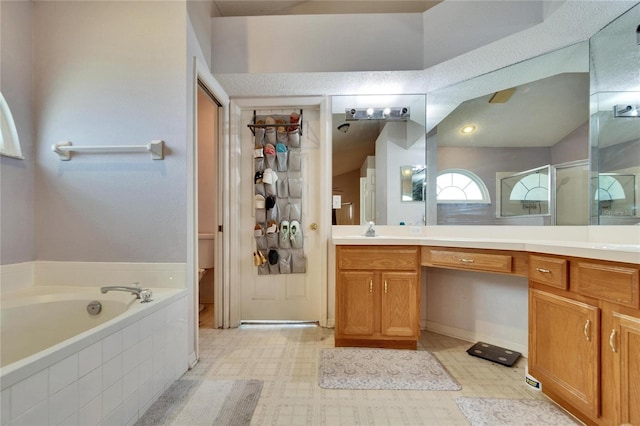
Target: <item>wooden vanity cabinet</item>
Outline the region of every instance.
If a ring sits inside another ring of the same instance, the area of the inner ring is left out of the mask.
[[[640,303],[638,298],[640,265],[549,255],[531,255],[529,281],[529,372],[541,382],[543,392],[586,423],[602,425],[640,424]]]
[[[336,347],[347,346],[396,348],[416,349],[419,336],[419,306],[420,284],[419,251],[417,247],[407,246],[336,246],[336,314],[335,343]]]

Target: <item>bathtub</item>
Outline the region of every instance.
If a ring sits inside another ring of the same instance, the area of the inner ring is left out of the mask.
[[[10,422],[40,424],[74,423],[79,424],[128,424],[134,422],[168,386],[187,369],[187,293],[185,289],[153,288],[153,302],[141,303],[133,294],[122,292],[110,292],[102,295],[98,287],[35,286],[0,294],[0,384],[2,388],[2,425]],[[97,315],[87,313],[87,305],[93,301],[100,301],[103,310]]]

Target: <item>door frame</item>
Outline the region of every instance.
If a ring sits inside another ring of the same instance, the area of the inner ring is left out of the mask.
[[[207,68],[197,57],[193,57],[193,71],[190,90],[192,117],[188,130],[187,159],[187,259],[185,275],[186,286],[190,293],[189,308],[189,348],[194,352],[189,354],[189,365],[193,366],[197,362],[199,349],[198,326],[198,200],[197,192],[198,174],[198,147],[198,131],[197,96],[200,83],[212,94],[220,105],[218,112],[219,123],[217,131],[218,171],[218,198],[217,203],[218,223],[222,225],[222,231],[227,231],[229,224],[229,132],[229,97]],[[216,239],[214,277],[214,297],[216,301],[215,322],[217,328],[229,328],[228,304],[224,302],[229,290],[229,240],[228,233],[218,231]]]
[[[242,110],[262,109],[295,108],[320,108],[320,133],[319,138],[321,146],[320,153],[319,201],[320,206],[318,236],[321,246],[325,247],[323,259],[328,262],[328,245],[331,234],[331,156],[330,137],[331,131],[330,98],[325,96],[301,97],[253,98],[232,99],[230,103],[230,121],[229,125],[230,133],[229,182],[231,188],[241,188],[246,187],[246,180],[242,180],[241,165],[242,132],[246,129],[247,123],[240,123]],[[241,253],[239,241],[246,236],[246,230],[240,229],[240,219],[238,215],[232,215],[230,219],[229,234],[230,244],[229,251],[231,260],[229,271],[230,282],[239,282],[241,269],[245,256]],[[239,327],[241,317],[241,291],[239,285],[226,294],[230,311],[230,327]],[[320,277],[321,287],[320,314],[319,326],[327,327],[328,313],[328,267],[321,269],[324,276]],[[241,206],[239,190],[231,191],[228,207]]]

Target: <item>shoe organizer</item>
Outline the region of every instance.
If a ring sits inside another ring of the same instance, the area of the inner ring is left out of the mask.
[[[256,249],[253,263],[257,266],[259,275],[306,273],[306,258],[303,245],[303,219],[302,215],[303,195],[302,162],[301,143],[303,110],[286,115],[256,115],[254,110],[253,120],[248,126],[253,135],[254,145],[253,153],[254,157],[254,202],[256,223],[254,230]]]

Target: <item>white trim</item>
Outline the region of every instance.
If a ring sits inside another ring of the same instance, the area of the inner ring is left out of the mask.
[[[198,174],[197,163],[197,104],[198,82],[200,81],[221,105],[220,110],[218,132],[218,150],[220,154],[218,168],[218,187],[217,191],[219,212],[218,221],[222,224],[224,232],[218,234],[216,251],[214,289],[214,296],[217,300],[215,325],[219,327],[228,327],[228,318],[224,315],[228,302],[227,297],[229,285],[229,251],[224,249],[228,245],[229,203],[228,198],[229,190],[227,177],[230,173],[227,167],[228,149],[228,134],[229,98],[225,91],[210,72],[206,65],[194,56],[193,60],[192,97],[192,121],[189,131],[189,141],[187,148],[187,169],[188,173],[187,204],[187,279],[188,287],[191,291],[192,318],[190,318],[193,329],[194,348],[195,354],[190,355],[190,361],[197,362],[198,344],[198,296],[197,292],[198,284],[198,246],[197,227],[198,221],[197,178]]]

